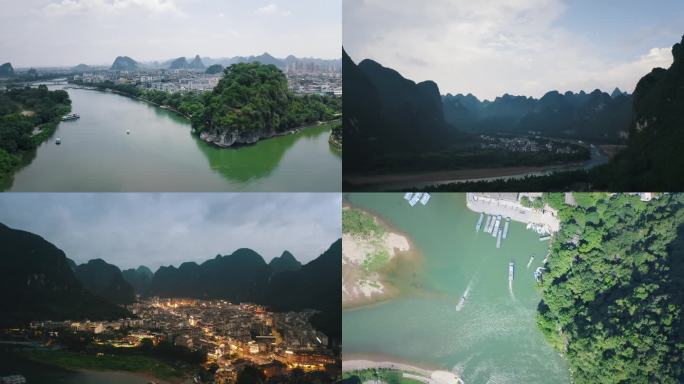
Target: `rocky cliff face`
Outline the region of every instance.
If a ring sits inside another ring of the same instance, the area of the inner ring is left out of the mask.
[[[684,159],[681,155],[681,148],[684,143],[684,36],[681,42],[674,45],[672,50],[673,63],[668,69],[656,68],[639,81],[635,90],[633,108],[634,112],[628,148],[616,158],[610,173],[625,190],[681,190],[684,185],[680,170],[684,169]]]
[[[262,139],[272,137],[275,135],[275,131],[259,130],[228,130],[224,128],[218,128],[208,131],[200,132],[200,139],[210,144],[212,144],[222,148],[227,148],[235,145],[246,144],[253,144]]]

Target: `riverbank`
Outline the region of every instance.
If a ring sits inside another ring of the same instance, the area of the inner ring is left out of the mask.
[[[343,207],[343,222],[352,221],[348,218],[351,213],[359,217],[353,219],[355,225],[364,227],[353,232],[348,229],[349,224],[343,224],[342,291],[342,304],[344,309],[350,309],[377,303],[395,297],[399,292],[399,288],[386,277],[391,272],[396,273],[396,266],[404,263],[413,264],[417,256],[416,249],[407,236],[394,228],[375,214],[345,203]]]
[[[292,135],[309,128],[317,128],[323,125],[331,127],[340,120],[330,120],[328,121],[317,121],[316,123],[302,126],[290,129],[280,132],[238,132],[236,131],[224,132],[220,134],[216,133],[212,133],[204,131],[199,134],[199,138],[206,143],[221,148],[235,148],[243,146],[256,144],[258,142],[276,137]],[[247,136],[243,135],[250,134]]]
[[[466,206],[472,211],[489,215],[500,215],[503,217],[510,217],[511,220],[527,224],[531,223],[540,225],[546,228],[552,233],[557,232],[560,228],[560,220],[557,216],[557,212],[548,206],[539,209],[523,206],[520,202],[509,200],[496,198],[496,194],[470,193],[466,193]],[[501,194],[505,196],[511,194]]]
[[[20,351],[20,356],[29,360],[77,372],[120,372],[157,380],[161,379],[170,384],[185,382],[185,375],[174,367],[158,359],[142,355],[120,355],[108,354],[96,355],[58,350],[40,350],[36,349]]]
[[[343,372],[351,373],[374,369],[382,369],[398,371],[402,373],[403,377],[425,383],[430,384],[464,384],[463,380],[456,374],[452,372],[440,370],[430,370],[403,363],[388,361],[358,360],[343,360],[342,367]]]
[[[345,183],[364,190],[374,191],[389,190],[397,190],[405,188],[420,188],[445,184],[484,181],[492,181],[506,179],[521,179],[528,176],[544,176],[555,172],[581,169],[585,163],[572,163],[555,166],[537,167],[513,167],[495,168],[463,169],[440,171],[433,171],[418,173],[402,173],[373,175],[345,174],[344,179]]]

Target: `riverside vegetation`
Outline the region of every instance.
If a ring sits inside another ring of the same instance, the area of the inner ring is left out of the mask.
[[[286,76],[274,65],[266,65],[255,62],[234,64],[224,70],[224,75],[212,92],[196,93],[191,92],[171,93],[155,90],[143,90],[132,84],[116,84],[110,81],[94,84],[97,89],[111,89],[118,92],[160,105],[168,107],[189,119],[195,132],[205,141],[223,147],[227,147],[237,144],[248,144],[266,138],[289,132],[297,128],[320,121],[328,121],[338,118],[342,107],[340,98],[316,95],[295,96],[288,88]],[[84,84],[76,80],[75,84]]]
[[[62,116],[71,110],[71,102],[67,92],[62,90],[50,91],[45,85],[41,85],[36,88],[12,88],[0,92],[0,180],[10,177],[21,163],[22,155],[33,150],[41,143],[49,138],[55,130]]]
[[[684,194],[665,194],[649,202],[643,202],[636,196],[623,194],[575,193],[576,206],[566,205],[563,194],[545,194],[544,201],[557,210],[563,223],[551,246],[551,255],[541,288],[542,300],[538,308],[537,322],[547,339],[570,362],[574,383],[653,383],[679,383],[684,381],[684,319],[682,312],[684,302]]]

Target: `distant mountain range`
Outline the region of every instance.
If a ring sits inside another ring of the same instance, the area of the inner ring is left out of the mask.
[[[235,302],[251,302],[266,305],[281,311],[312,309],[322,311],[314,320],[317,326],[330,337],[339,341],[341,334],[341,240],[337,240],[330,248],[316,259],[303,265],[288,251],[266,263],[260,255],[251,249],[243,248],[225,256],[219,255],[200,264],[193,262],[182,263],[178,268],[172,266],[160,267],[154,274],[145,266],[123,271],[101,259],[95,259],[80,265],[67,258],[61,250],[39,236],[0,225],[0,241],[4,251],[0,259],[0,269],[4,275],[0,282],[0,298],[4,307],[0,322],[0,326],[21,324],[31,320],[92,319],[114,319],[131,315],[119,305],[133,303],[136,293],[145,296],[180,297],[207,299],[225,299]]]
[[[632,113],[632,97],[616,88],[611,95],[597,89],[590,93],[582,91],[578,93],[551,91],[539,99],[521,96],[504,95],[492,101],[481,101],[471,94],[465,95],[460,94],[443,96],[444,113],[446,121],[461,130],[475,133],[492,132],[536,133],[552,136],[608,142],[618,142],[627,140]]]
[[[127,56],[117,56],[109,70],[130,71],[140,69],[178,69],[203,70],[207,66],[222,65],[220,66],[227,67],[233,64],[247,62],[258,62],[264,64],[272,64],[282,70],[290,69],[295,70],[327,71],[331,70],[338,71],[342,69],[341,59],[331,60],[312,58],[298,58],[291,55],[282,59],[276,58],[267,53],[256,56],[239,56],[227,58],[219,58],[201,57],[197,54],[192,61],[188,61],[185,56],[161,62],[139,62]]]

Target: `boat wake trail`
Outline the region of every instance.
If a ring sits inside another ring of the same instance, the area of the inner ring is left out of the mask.
[[[471,288],[472,282],[472,278],[467,287],[459,301],[457,305],[456,306],[456,311],[460,311],[464,306],[468,295]]]
[[[509,294],[512,300],[515,301],[516,301],[516,299],[513,292],[513,285],[512,287],[513,281],[511,280],[509,280]]]

